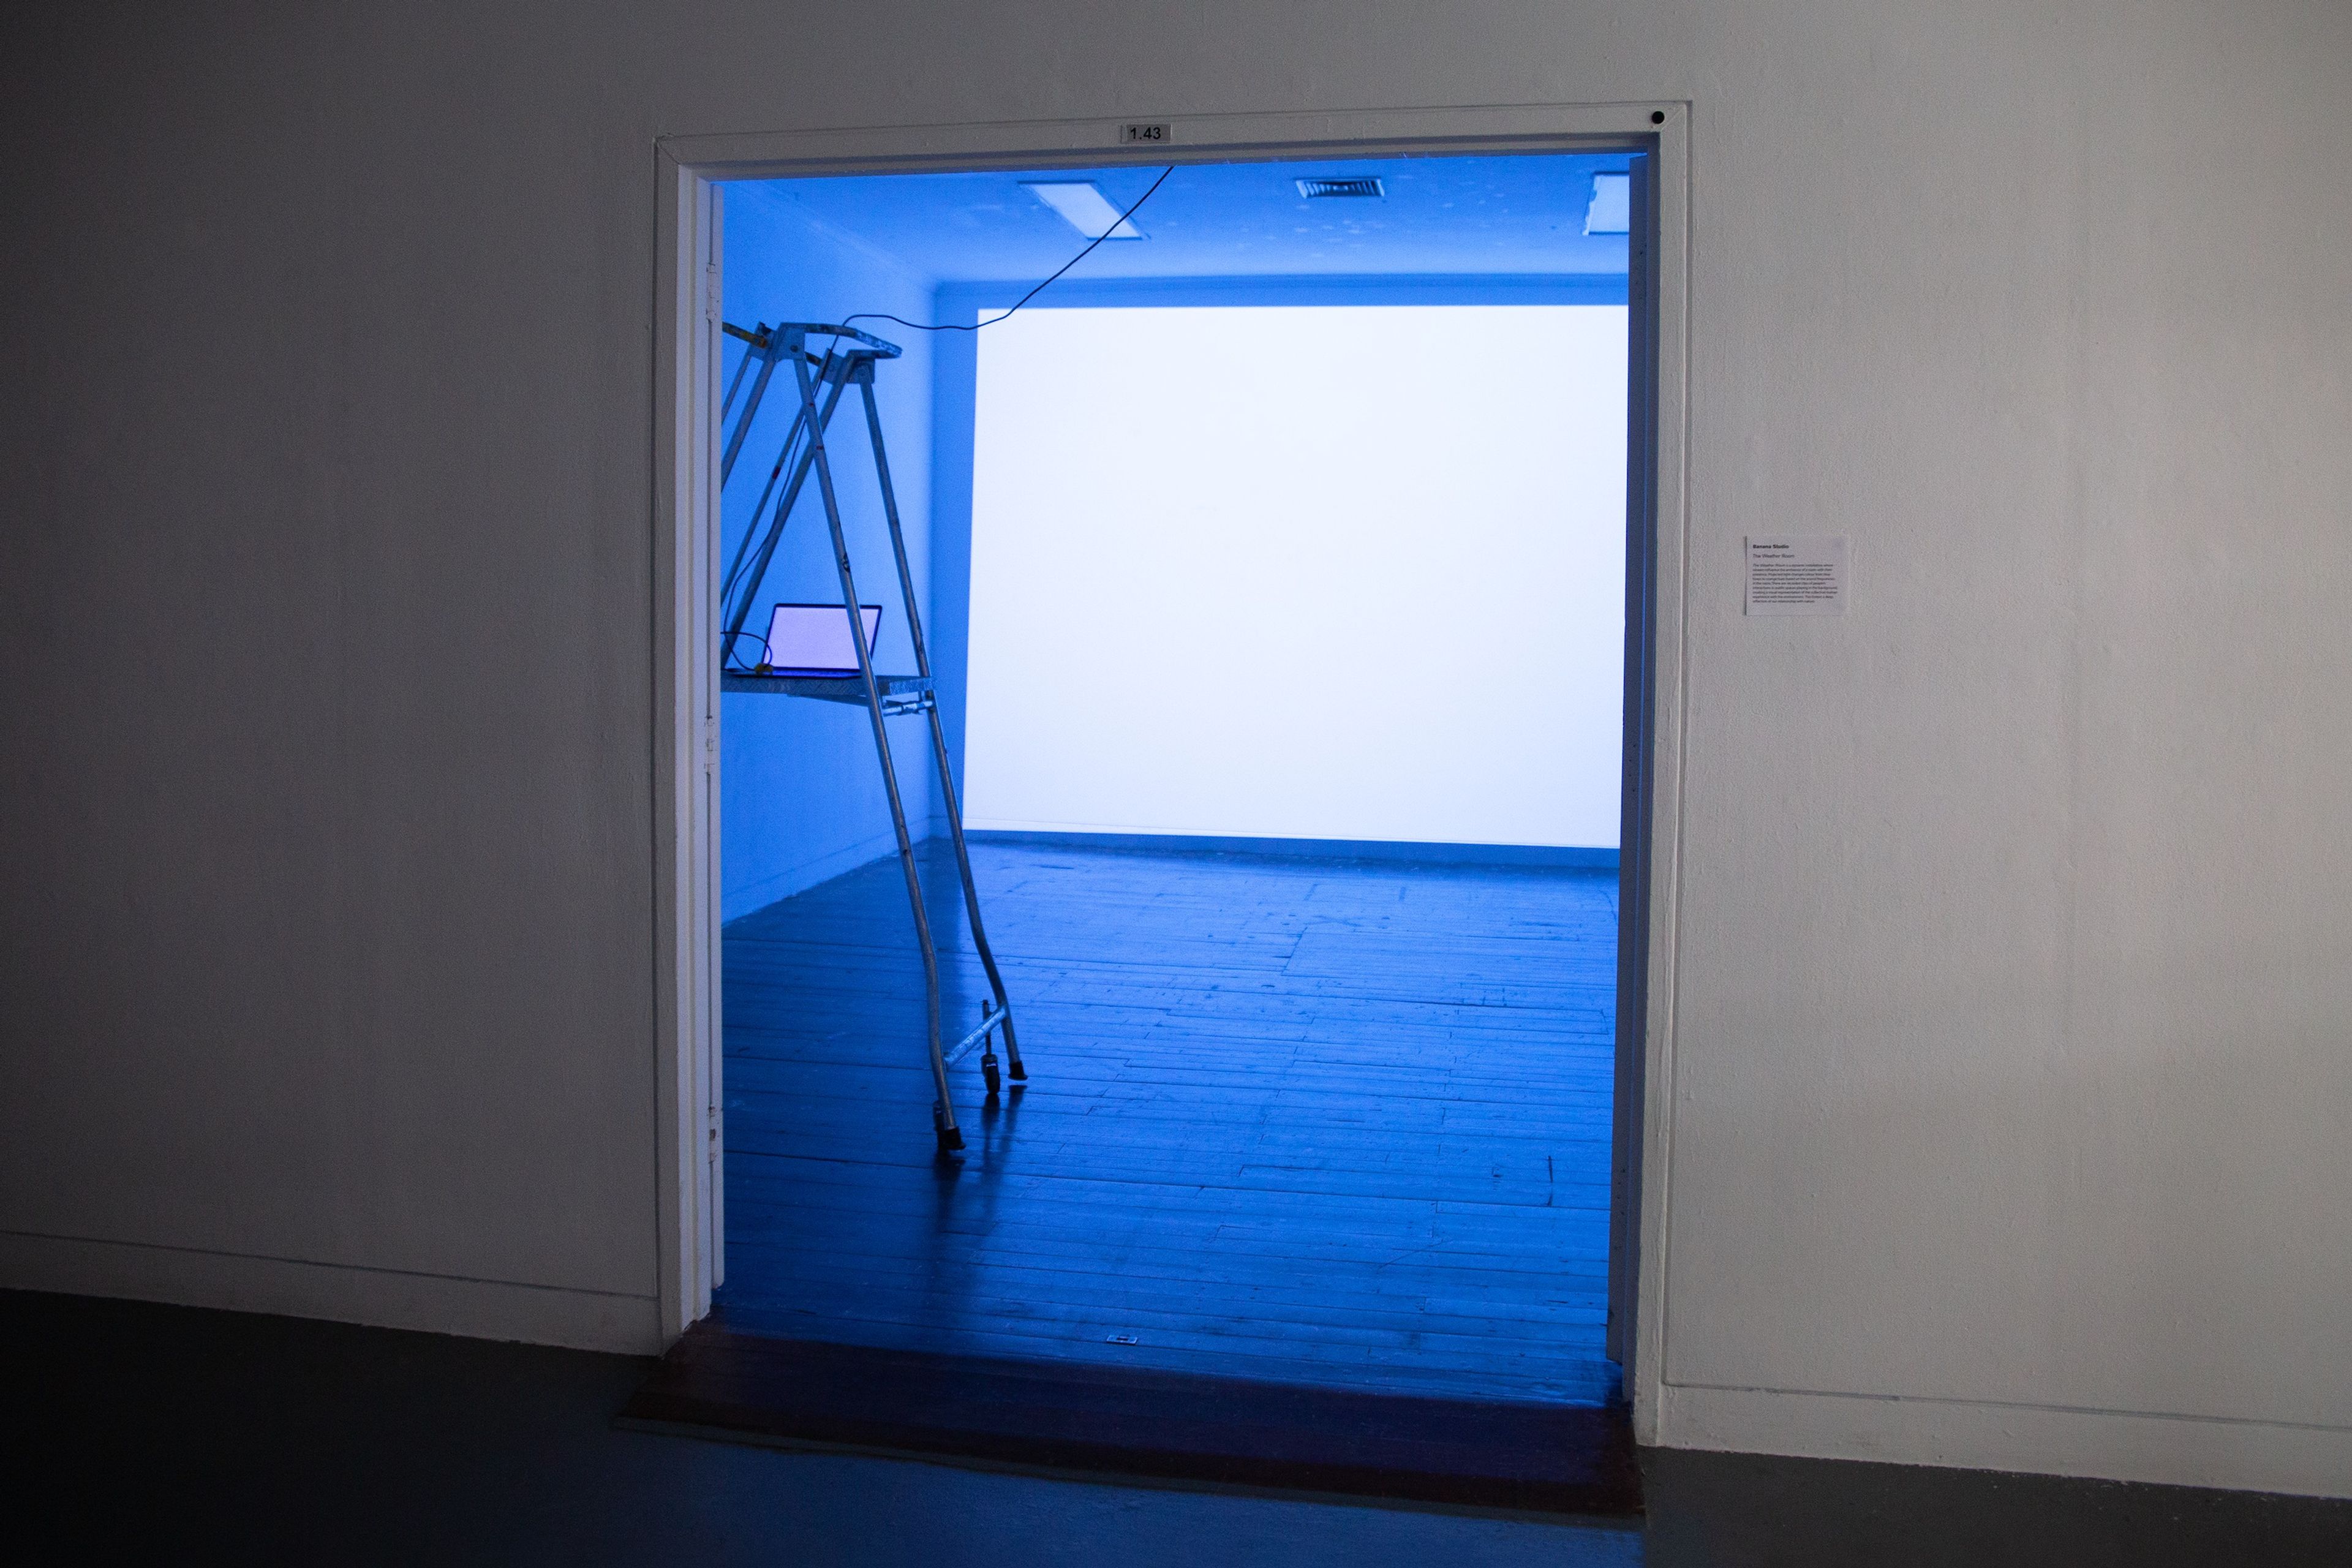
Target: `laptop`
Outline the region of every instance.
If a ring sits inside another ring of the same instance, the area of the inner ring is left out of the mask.
[[[764,658],[770,673],[791,676],[846,678],[858,674],[858,662],[842,604],[778,604],[773,607]],[[860,605],[863,630],[870,657],[876,647],[883,608],[881,605]]]

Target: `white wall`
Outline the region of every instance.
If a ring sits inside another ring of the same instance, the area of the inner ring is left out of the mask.
[[[1034,308],[980,334],[964,822],[976,828],[1614,847],[1618,838],[1624,587],[1625,309],[1621,306]]]
[[[737,692],[721,699],[722,919],[734,919],[884,854],[897,852],[867,714],[862,708]],[[787,186],[735,184],[726,190],[724,289],[728,319],[742,326],[789,320],[835,322],[855,312],[887,311],[921,321],[930,306],[930,282],[821,225],[796,205]],[[894,331],[890,322],[861,323],[901,346],[902,355],[877,367],[876,395],[919,605],[929,598],[932,345],[926,334]],[[885,606],[876,652],[879,669],[903,674],[916,668],[862,408],[854,388],[840,405],[828,446],[861,601]],[[813,478],[801,496],[765,577],[748,631],[764,632],[770,607],[778,601],[840,604],[841,593],[817,487]],[[723,497],[721,563],[732,563],[799,401],[788,366],[778,369]],[[918,838],[929,833],[939,798],[929,748],[919,726],[899,725],[892,737],[902,799]]]
[[[1080,5],[325,5],[225,21],[166,9],[119,28],[64,8],[17,17],[0,69],[6,210],[37,227],[0,258],[4,394],[0,752],[0,1279],[636,1344],[655,1337],[650,509],[655,136],[703,131],[1382,105],[1684,99],[1691,103],[1690,503],[1677,975],[1658,1013],[1673,1036],[1664,1440],[2352,1492],[2352,928],[2341,803],[2352,747],[2342,607],[2351,595],[2352,11],[2333,0],[1729,3],[1631,9],[1593,0]],[[1853,534],[1858,598],[1843,620],[1743,620],[1738,541],[1759,530]],[[133,657],[166,624],[171,658]]]

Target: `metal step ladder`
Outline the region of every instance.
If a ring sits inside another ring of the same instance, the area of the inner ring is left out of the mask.
[[[787,696],[864,705],[868,711],[925,972],[935,1135],[942,1154],[962,1148],[948,1070],[977,1047],[989,1100],[1003,1089],[992,1037],[1002,1033],[1008,1074],[1017,1086],[1027,1077],[1017,1045],[1008,995],[984,930],[876,400],[875,367],[902,353],[896,344],[839,324],[787,322],[749,330],[725,322],[724,331],[749,345],[721,405],[722,423],[757,367],[721,452],[721,488],[730,476],[777,368],[789,364],[798,391],[799,405],[721,586],[721,690]],[[747,666],[735,654],[787,521],[813,473],[827,521],[843,603],[857,662],[857,679],[774,673],[764,657]],[[944,1039],[938,954],[929,921],[886,721],[917,712],[926,716],[972,938],[992,994],[976,1025],[950,1043]],[[854,384],[860,394],[917,668],[913,675],[877,674],[860,607],[825,438],[846,390]],[[811,352],[811,339],[825,342],[824,354]]]

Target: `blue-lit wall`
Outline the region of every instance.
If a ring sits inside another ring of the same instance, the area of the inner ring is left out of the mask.
[[[730,693],[722,700],[722,914],[731,920],[892,850],[892,833],[866,711],[852,706]],[[787,320],[836,321],[855,311],[885,310],[920,321],[932,305],[929,281],[822,226],[796,207],[786,186],[736,184],[726,189],[724,289],[726,319],[742,325]],[[887,324],[866,323],[904,345],[904,358],[881,367],[877,388],[918,594],[929,594],[932,372],[930,345],[920,333],[895,333]],[[843,405],[830,447],[861,599],[886,605],[877,652],[885,670],[909,671],[913,664],[863,421],[854,390]],[[764,626],[765,606],[780,599],[837,602],[840,595],[813,480],[795,510],[749,626]],[[721,563],[733,558],[797,399],[781,367],[723,499]],[[902,791],[918,837],[932,830],[938,795],[920,725],[902,722],[894,728]]]

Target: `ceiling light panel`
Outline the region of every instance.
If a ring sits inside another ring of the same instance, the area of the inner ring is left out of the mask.
[[[1139,239],[1147,237],[1129,222],[1123,220],[1120,212],[1092,182],[1023,182],[1024,187],[1063,217],[1090,242],[1098,238]]]
[[[1585,219],[1584,233],[1589,236],[1624,235],[1630,231],[1630,174],[1598,174],[1593,176],[1593,192]]]

